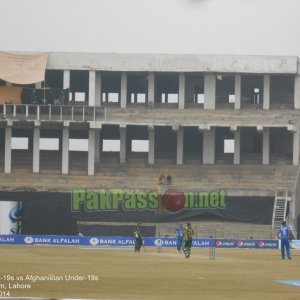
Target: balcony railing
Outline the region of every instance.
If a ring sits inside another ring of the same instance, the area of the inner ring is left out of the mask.
[[[106,107],[73,106],[48,105],[18,104],[2,104],[2,109],[0,105],[0,111],[4,118],[13,120],[36,121],[71,121],[78,122],[95,121],[106,120]]]

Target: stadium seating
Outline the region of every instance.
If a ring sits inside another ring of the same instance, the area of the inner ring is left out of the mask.
[[[184,190],[199,188],[202,190],[216,190],[224,189],[233,195],[238,195],[242,190],[245,194],[254,192],[258,195],[264,195],[273,196],[277,187],[282,187],[290,190],[294,188],[297,172],[297,166],[295,166],[283,163],[279,160],[277,164],[266,165],[256,164],[243,164],[239,165],[225,164],[208,165],[198,164],[186,164],[180,165],[157,162],[153,165],[148,165],[142,159],[132,160],[124,164],[110,161],[106,162],[101,162],[96,164],[96,176],[87,176],[87,155],[82,156],[79,152],[70,154],[70,175],[57,175],[61,174],[61,156],[60,152],[47,152],[41,151],[40,160],[40,165],[41,173],[38,179],[43,181],[43,187],[46,191],[48,188],[60,190],[67,190],[79,184],[83,187],[90,188],[97,188],[101,187],[110,188],[121,188],[149,190],[156,188],[158,177],[162,169],[167,169],[173,180],[173,185]],[[14,150],[12,154],[12,170],[15,180],[19,180],[25,185],[27,184],[33,188],[40,184],[30,178],[37,176],[32,171],[32,156],[29,151]],[[13,180],[9,181],[7,176],[0,172],[0,176],[3,188],[16,185]],[[3,154],[0,153],[0,163],[3,167]],[[54,176],[56,181],[52,182]]]

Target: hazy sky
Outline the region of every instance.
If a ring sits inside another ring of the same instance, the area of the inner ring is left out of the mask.
[[[295,55],[300,56],[300,0],[0,0],[0,23],[1,27],[0,44],[0,50],[4,51],[101,52],[132,53],[182,53],[264,54]]]

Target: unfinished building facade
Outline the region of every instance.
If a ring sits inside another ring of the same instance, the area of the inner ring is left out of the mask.
[[[97,187],[97,178],[108,187],[118,184],[134,189],[139,188],[146,189],[155,186],[159,170],[168,168],[177,184],[184,190],[188,185],[192,190],[202,185],[204,189],[224,187],[229,195],[244,196],[273,196],[277,187],[283,187],[294,193],[299,162],[300,64],[297,57],[285,56],[176,55],[49,53],[43,82],[21,86],[31,92],[24,93],[20,102],[2,101],[0,125],[0,165],[3,176],[20,169],[33,174],[46,174],[87,176],[86,186]],[[258,179],[251,185],[253,177],[261,175],[252,168],[272,178],[269,183],[258,185]],[[295,195],[291,206],[295,225],[298,212]],[[207,175],[207,182],[202,176],[211,172],[215,168],[216,172],[227,174],[224,180],[216,175]],[[21,87],[2,80],[0,88]],[[32,95],[32,90],[40,92],[42,96],[37,101]],[[49,184],[48,188],[63,189],[62,185]],[[139,176],[139,167],[144,170],[144,182]],[[68,180],[69,188],[75,185],[70,176]],[[114,176],[119,176],[119,182],[114,180]],[[51,95],[51,90],[60,92]],[[131,173],[130,168],[137,168]],[[239,185],[241,177],[244,181]]]

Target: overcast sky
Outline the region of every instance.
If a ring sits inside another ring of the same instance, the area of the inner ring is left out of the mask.
[[[1,27],[0,44],[0,50],[5,51],[93,52],[140,53],[162,53],[241,54],[300,55],[300,0],[0,0],[0,23]]]

